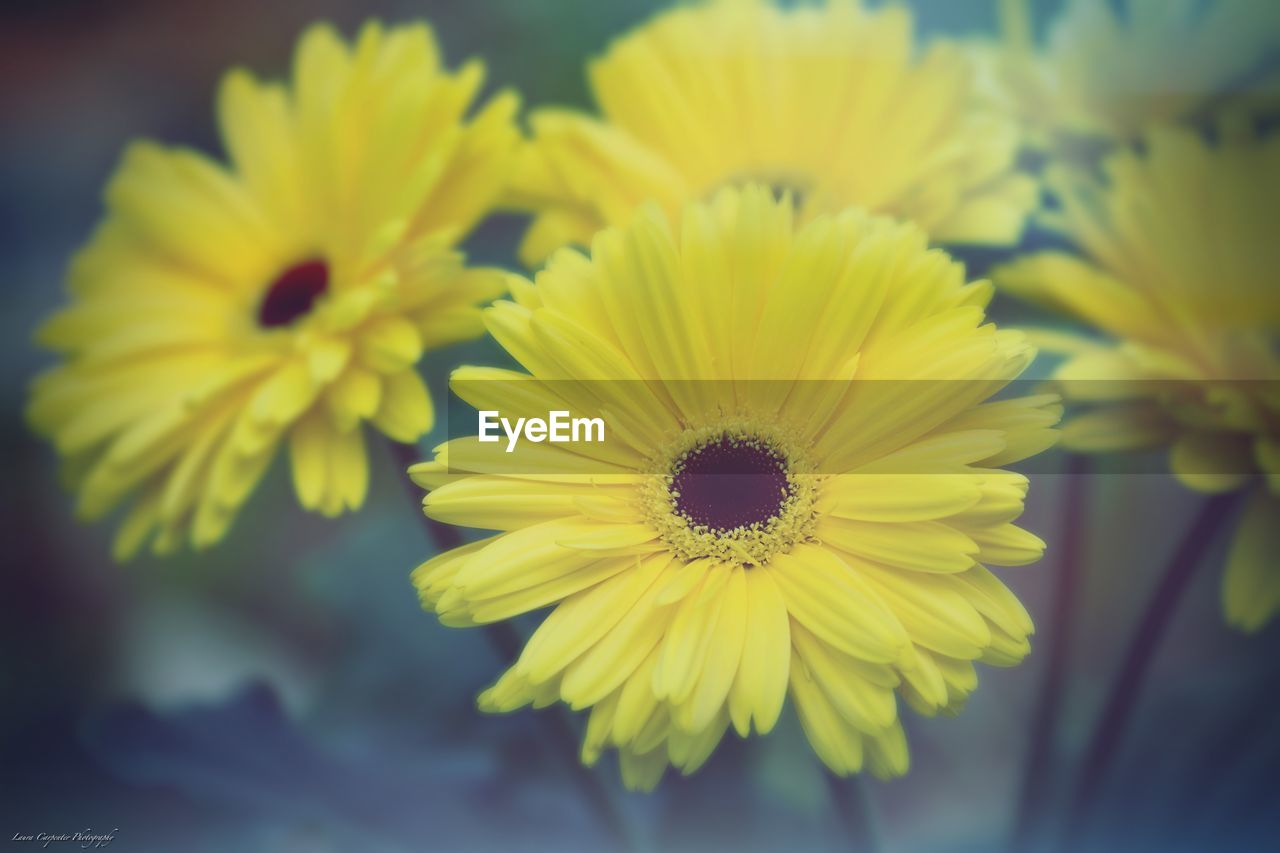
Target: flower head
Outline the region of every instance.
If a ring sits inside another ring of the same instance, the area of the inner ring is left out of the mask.
[[[782,9],[764,0],[715,0],[664,12],[615,42],[588,70],[601,118],[561,109],[541,109],[531,116],[534,140],[526,146],[512,188],[513,199],[536,213],[521,250],[531,266],[564,244],[587,245],[598,228],[626,223],[640,203],[655,199],[673,219],[689,201],[706,199],[723,186],[754,182],[789,192],[805,218],[855,205],[918,223],[936,240],[997,244],[1015,242],[1036,194],[1031,180],[1011,173],[1018,142],[1012,121],[978,107],[970,58],[953,44],[938,43],[917,57],[910,13],[901,6],[869,11],[853,0],[831,0],[823,5]]]
[[[1211,3],[1130,0],[1117,4],[1101,0],[1071,0],[1052,24],[1043,53],[1034,51],[1026,0],[1003,0],[1009,42],[986,54],[1000,97],[1028,130],[1030,140],[1064,155],[1088,153],[1090,142],[1132,142],[1152,125],[1208,118],[1227,99],[1256,95],[1268,62],[1280,46],[1280,21],[1253,0],[1221,0]],[[1277,101],[1274,87],[1269,96],[1273,107]]]
[[[1214,147],[1189,130],[1155,129],[1145,138],[1145,152],[1123,151],[1108,159],[1104,175],[1064,168],[1052,170],[1048,180],[1063,205],[1047,222],[1079,245],[1084,257],[1057,251],[1030,256],[995,271],[998,285],[1081,320],[1102,333],[1103,339],[1056,334],[1045,339],[1068,356],[1055,373],[1064,395],[1090,407],[1064,426],[1064,443],[1078,451],[1097,452],[1169,447],[1172,471],[1188,488],[1215,493],[1248,488],[1254,491],[1229,555],[1223,594],[1226,614],[1232,624],[1256,630],[1280,608],[1280,572],[1275,571],[1275,554],[1280,551],[1280,351],[1280,301],[1276,297],[1275,271],[1280,267],[1280,248],[1273,226],[1280,213],[1280,136],[1231,138]]]
[[[958,709],[977,682],[974,662],[1011,666],[1026,654],[1032,623],[1017,600],[985,566],[1031,563],[1044,543],[1011,523],[1021,512],[1028,480],[999,467],[1048,447],[1059,412],[1053,395],[990,401],[1033,357],[1022,335],[983,323],[990,286],[965,283],[962,267],[928,245],[920,229],[854,210],[795,226],[793,207],[763,187],[747,187],[687,207],[674,231],[658,206],[646,206],[632,223],[597,235],[589,258],[567,248],[554,255],[535,283],[513,280],[513,301],[499,301],[485,313],[489,330],[529,373],[462,367],[453,389],[474,406],[522,416],[555,409],[603,412],[614,442],[534,445],[522,462],[483,452],[476,437],[455,438],[410,474],[429,491],[424,511],[444,522],[500,531],[497,535],[435,557],[413,573],[424,603],[450,625],[473,625],[553,606],[515,664],[479,701],[490,712],[561,701],[591,711],[582,754],[588,763],[615,746],[629,787],[651,788],[670,763],[689,773],[706,759],[730,724],[743,736],[772,729],[789,692],[816,753],[836,772],[904,773],[908,761],[896,695],[926,714]]]
[[[129,149],[106,191],[107,216],[70,268],[71,303],[43,325],[38,339],[63,359],[35,382],[28,416],[68,459],[83,515],[92,519],[129,503],[115,550],[124,558],[150,541],[157,552],[218,541],[282,443],[288,445],[298,498],[305,507],[333,515],[363,503],[368,477],[361,425],[367,422],[397,441],[413,441],[432,425],[430,401],[414,367],[424,349],[477,335],[481,330],[477,305],[502,291],[499,276],[465,269],[452,248],[499,194],[515,148],[514,97],[504,93],[465,119],[484,72],[473,62],[453,74],[441,69],[430,29],[423,25],[384,30],[370,23],[349,47],[328,26],[313,27],[299,41],[291,87],[259,82],[243,71],[231,72],[222,83],[217,116],[231,162],[226,167],[194,152],[138,142]]]

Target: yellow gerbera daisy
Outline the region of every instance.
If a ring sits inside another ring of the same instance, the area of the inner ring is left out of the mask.
[[[1026,367],[1033,355],[1022,334],[983,324],[990,285],[965,283],[961,266],[927,245],[922,230],[853,210],[795,227],[793,206],[762,187],[727,189],[686,209],[675,232],[658,206],[646,206],[631,225],[598,234],[589,259],[569,248],[554,254],[534,284],[513,277],[513,301],[500,301],[485,313],[490,333],[531,373],[462,367],[453,387],[469,404],[513,418],[561,410],[602,415],[613,442],[535,445],[521,460],[470,437],[453,439],[410,473],[426,489],[425,513],[443,522],[502,531],[495,536],[433,558],[413,572],[423,602],[451,626],[486,623],[554,605],[514,666],[479,700],[484,710],[505,711],[562,700],[575,709],[591,708],[582,757],[591,764],[608,745],[619,749],[626,785],[651,789],[670,762],[688,773],[703,763],[730,724],[743,736],[772,729],[789,691],[813,747],[835,773],[903,774],[908,757],[894,690],[924,714],[957,709],[977,683],[974,661],[1010,666],[1026,655],[1032,623],[1015,597],[984,566],[1032,563],[1044,543],[1011,523],[1022,511],[1027,479],[998,468],[1050,445],[1059,410],[1054,396],[988,400]]]
[[[1118,7],[1107,0],[1070,0],[1051,27],[1044,52],[1035,52],[1026,0],[1002,0],[1008,42],[988,55],[1001,97],[1028,129],[1029,138],[1064,155],[1089,154],[1091,142],[1130,142],[1154,124],[1207,118],[1225,99],[1259,95],[1269,88],[1272,103],[1280,102],[1272,66],[1269,82],[1265,75],[1280,45],[1280,18],[1253,0],[1221,0],[1203,4],[1188,0],[1127,0]]]
[[[674,219],[688,201],[708,198],[719,187],[753,181],[791,191],[805,218],[855,205],[918,223],[937,241],[1011,243],[1019,237],[1024,216],[1036,200],[1033,182],[1012,172],[1018,141],[1012,121],[977,107],[970,58],[953,44],[939,42],[917,57],[909,11],[899,6],[867,11],[854,0],[832,0],[823,6],[782,9],[762,0],[716,0],[665,12],[619,40],[589,66],[590,82],[602,114],[600,119],[562,109],[543,109],[532,114],[533,141],[525,148],[513,183],[512,200],[536,213],[520,254],[531,266],[565,244],[586,245],[600,227],[626,223],[638,205],[653,199]]]
[[[151,540],[157,553],[176,549],[185,538],[198,548],[220,539],[282,442],[288,442],[297,494],[303,506],[331,515],[363,503],[368,469],[360,424],[367,422],[397,441],[414,441],[433,423],[429,397],[414,367],[424,349],[480,334],[478,304],[502,292],[500,275],[466,270],[452,248],[500,194],[516,148],[515,97],[504,93],[466,120],[484,71],[475,61],[453,74],[441,69],[430,28],[420,25],[387,30],[369,23],[350,48],[326,25],[311,28],[298,43],[291,90],[233,70],[220,87],[218,118],[231,163],[227,168],[200,154],[143,142],[131,146],[106,191],[107,216],[69,269],[71,303],[42,326],[38,340],[64,357],[62,363],[36,379],[29,418],[67,458],[84,518],[97,518],[126,502],[131,504],[116,540],[116,554],[123,559]]]
[[[1223,590],[1226,618],[1239,627],[1256,630],[1280,609],[1280,576],[1275,561],[1280,549],[1280,457],[1280,308],[1275,281],[1280,252],[1273,228],[1280,214],[1280,137],[1235,139],[1214,147],[1192,132],[1166,128],[1148,134],[1145,153],[1123,151],[1106,162],[1106,179],[1086,171],[1052,170],[1049,178],[1063,205],[1049,223],[1078,243],[1086,257],[1060,252],[1038,253],[996,271],[996,281],[1010,291],[1070,314],[1101,330],[1110,341],[1053,335],[1053,344],[1069,356],[1055,373],[1066,396],[1095,406],[1064,426],[1064,443],[1081,452],[1099,452],[1170,446],[1172,470],[1187,487],[1206,492],[1253,490],[1229,555]]]

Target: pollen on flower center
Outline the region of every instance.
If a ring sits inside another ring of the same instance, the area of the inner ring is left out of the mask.
[[[319,259],[309,259],[287,268],[270,284],[259,306],[258,317],[259,325],[265,328],[274,328],[291,325],[310,311],[317,299],[327,291],[329,282],[329,270],[326,262]]]
[[[776,553],[784,553],[809,537],[813,525],[818,479],[798,441],[776,425],[747,417],[685,431],[654,462],[654,477],[643,493],[647,515],[674,552],[686,560],[710,558],[747,567],[766,564]]]
[[[785,459],[765,444],[726,436],[693,450],[677,462],[670,487],[676,511],[696,525],[706,526],[709,530],[721,532],[756,524],[762,524],[777,516],[793,491],[787,475]]]

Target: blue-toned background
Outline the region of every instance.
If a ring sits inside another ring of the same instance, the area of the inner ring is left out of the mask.
[[[581,64],[615,34],[659,8],[654,3],[531,0],[382,2],[33,2],[6,3],[0,22],[0,276],[0,428],[3,582],[0,586],[0,844],[26,850],[14,833],[115,832],[115,849],[149,851],[599,850],[611,843],[571,782],[565,758],[532,711],[498,719],[477,714],[472,698],[502,667],[481,632],[444,629],[419,607],[407,573],[433,549],[390,454],[377,447],[370,500],[364,511],[333,524],[298,510],[279,464],[222,546],[207,553],[120,567],[108,559],[109,528],[76,526],[57,482],[52,452],[28,433],[21,418],[26,382],[47,360],[28,343],[32,327],[61,300],[63,264],[99,215],[98,193],[126,140],[142,135],[217,151],[210,101],[220,73],[235,63],[277,76],[286,69],[295,36],[312,19],[330,18],[350,33],[367,14],[395,21],[426,15],[452,63],[477,53],[488,58],[491,83],[518,87],[528,103],[587,104]],[[1218,609],[1219,542],[1178,611],[1096,813],[1076,845],[1119,850],[1274,849],[1280,828],[1280,626],[1248,638],[1224,628]],[[914,767],[904,780],[866,785],[879,846],[885,850],[987,850],[1007,843],[1047,644],[1043,630],[1031,658],[1016,670],[982,670],[983,684],[959,718],[926,720],[906,713]],[[824,774],[789,716],[773,736],[744,743],[730,736],[698,776],[668,779],[654,796],[624,794],[609,758],[598,777],[622,811],[636,848],[670,850],[839,850],[848,847]],[[1050,807],[1058,803],[1143,601],[1198,501],[1163,475],[1090,476],[1086,576],[1078,591],[1081,613],[1054,755]],[[1034,481],[1024,523],[1050,543],[1043,563],[1001,573],[1043,627],[1050,609],[1065,477],[1048,475]],[[927,31],[994,32],[994,3],[983,0],[910,2]],[[511,265],[519,220],[499,218],[472,239],[473,258]],[[501,358],[484,342],[434,354],[425,370],[438,394],[451,366]],[[998,302],[997,318],[1018,319],[1016,308]],[[1052,810],[1037,845],[1056,829]],[[1041,22],[1059,5],[1040,2]],[[975,275],[991,259],[973,256]]]

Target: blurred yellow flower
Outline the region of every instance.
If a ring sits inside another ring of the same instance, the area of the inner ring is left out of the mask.
[[[1001,99],[1026,127],[1030,139],[1064,157],[1088,156],[1098,143],[1131,142],[1153,124],[1211,118],[1226,101],[1269,96],[1273,106],[1280,102],[1280,80],[1269,66],[1280,46],[1280,18],[1254,0],[1218,0],[1207,4],[1190,0],[1124,0],[1119,6],[1107,0],[1070,0],[1050,27],[1045,49],[1038,53],[1033,43],[1027,0],[1001,0],[1007,41],[997,49],[983,50]]]
[[[558,410],[602,414],[617,442],[533,445],[523,463],[480,452],[477,436],[453,439],[410,473],[429,492],[424,511],[436,520],[502,532],[426,561],[412,575],[424,603],[450,625],[482,624],[553,606],[515,664],[479,699],[482,709],[499,712],[561,700],[575,709],[591,708],[582,758],[592,764],[606,747],[619,749],[624,782],[631,788],[652,789],[669,763],[691,773],[707,758],[731,723],[739,735],[772,730],[789,691],[814,750],[835,773],[903,774],[909,761],[894,691],[923,714],[957,710],[978,682],[974,662],[1012,666],[1027,653],[1032,624],[1021,604],[984,565],[1020,565],[1038,560],[1044,543],[1012,523],[1022,512],[1027,479],[999,468],[1051,445],[1060,408],[1054,395],[988,401],[1034,357],[1022,334],[984,323],[989,283],[965,284],[962,266],[933,249],[920,229],[853,210],[795,225],[793,206],[758,186],[726,190],[686,208],[674,233],[658,206],[646,204],[631,224],[599,233],[588,258],[569,248],[554,254],[535,284],[513,277],[512,297],[485,312],[489,331],[529,372],[464,367],[454,375],[454,390],[472,405],[522,417]]]
[[[1000,286],[1088,323],[1106,335],[1105,341],[1054,333],[1043,340],[1069,356],[1055,373],[1066,396],[1094,406],[1064,426],[1064,444],[1085,453],[1170,446],[1172,471],[1188,488],[1215,493],[1248,488],[1252,494],[1229,554],[1223,590],[1225,612],[1230,623],[1249,630],[1260,628],[1280,607],[1280,408],[1280,304],[1276,282],[1280,251],[1274,228],[1280,213],[1280,136],[1231,138],[1214,147],[1190,131],[1165,128],[1148,134],[1144,153],[1124,151],[1106,161],[1105,176],[1062,168],[1051,170],[1048,180],[1063,204],[1048,223],[1079,244],[1086,257],[1055,251],[1030,256],[995,271]]]
[[[303,506],[331,515],[362,505],[368,467],[361,426],[366,421],[396,441],[414,441],[432,425],[431,403],[414,367],[424,349],[480,334],[478,304],[502,292],[498,274],[466,270],[452,248],[499,195],[515,151],[515,96],[502,93],[467,120],[484,69],[473,61],[454,74],[441,69],[432,33],[424,24],[386,30],[369,23],[349,48],[328,26],[312,27],[298,43],[291,88],[257,81],[243,71],[230,72],[221,86],[217,117],[232,164],[227,168],[198,153],[142,142],[131,146],[106,191],[107,216],[70,268],[71,303],[42,326],[38,340],[63,360],[35,381],[28,417],[67,459],[83,518],[96,518],[129,503],[114,549],[124,559],[149,542],[162,554],[182,545],[206,546],[221,538],[281,444],[288,443],[296,491]]]
[[[918,57],[910,11],[900,6],[868,11],[855,0],[832,0],[823,5],[782,9],[762,0],[716,0],[665,12],[618,40],[588,68],[601,119],[562,109],[540,109],[531,116],[534,140],[524,148],[512,191],[512,201],[536,213],[520,252],[531,267],[563,244],[587,245],[598,228],[626,223],[638,205],[652,199],[674,218],[688,201],[705,199],[722,186],[754,182],[791,192],[805,218],[855,205],[917,223],[936,241],[1005,244],[1018,240],[1024,217],[1037,198],[1032,180],[1011,172],[1019,143],[1013,121],[977,106],[971,59],[954,44],[938,42]]]

